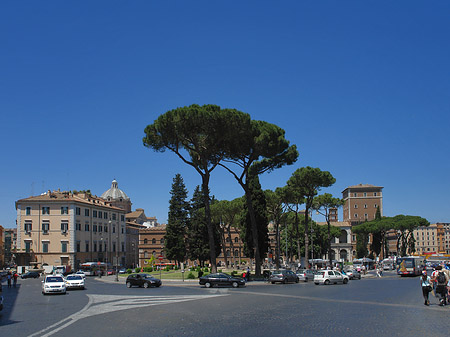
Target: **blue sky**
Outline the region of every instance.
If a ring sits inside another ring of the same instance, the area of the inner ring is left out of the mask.
[[[89,189],[98,196],[109,188],[113,178],[131,198],[134,208],[145,208],[147,216],[156,216],[160,222],[166,222],[170,187],[176,173],[182,174],[190,194],[200,182],[200,176],[171,153],[156,153],[142,146],[143,128],[169,109],[192,104],[214,104],[247,112],[255,119],[271,122],[286,130],[286,138],[299,149],[300,156],[295,164],[261,176],[262,187],[267,190],[282,186],[298,167],[311,166],[330,171],[337,180],[335,185],[322,191],[339,196],[347,186],[363,183],[384,186],[384,215],[409,214],[423,216],[431,222],[449,222],[450,122],[450,3],[446,1],[217,1],[4,1],[0,6],[0,142],[1,165],[0,226],[15,227],[15,201],[51,189]],[[217,168],[212,177],[211,192],[219,199],[232,199],[243,195],[242,190],[226,172]]]

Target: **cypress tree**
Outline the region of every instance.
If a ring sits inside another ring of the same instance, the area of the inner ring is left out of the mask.
[[[170,260],[174,260],[179,263],[185,260],[186,254],[186,245],[185,240],[187,224],[189,219],[188,217],[189,211],[189,204],[187,201],[187,191],[185,187],[184,182],[180,174],[177,174],[173,180],[168,217],[168,223],[166,228],[165,243],[165,249],[166,257]]]

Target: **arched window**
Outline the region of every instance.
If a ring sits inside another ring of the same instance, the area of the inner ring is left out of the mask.
[[[163,238],[161,239],[160,240],[160,244],[164,244],[164,238]]]
[[[234,250],[234,255],[235,257],[239,257],[239,252],[236,248],[236,250]]]
[[[152,240],[152,244],[156,244],[156,239],[153,238]]]
[[[344,249],[343,248],[340,252],[340,259],[345,262],[347,261],[347,251]]]
[[[144,239],[144,244],[148,244],[148,239]]]
[[[148,257],[148,253],[146,250],[144,253],[144,258],[147,259]]]
[[[347,243],[347,231],[345,230],[341,230],[341,235],[339,237],[339,242],[342,243]]]
[[[234,243],[238,243],[238,237],[235,237],[234,241],[236,242]]]
[[[227,237],[226,240],[226,242],[230,242],[230,237]]]
[[[230,255],[230,250],[226,250],[226,254],[228,258]]]

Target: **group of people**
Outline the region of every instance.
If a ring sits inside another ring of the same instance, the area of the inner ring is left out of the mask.
[[[7,281],[7,287],[10,288],[12,287],[11,283],[13,282],[13,286],[16,287],[18,276],[19,275],[15,272],[8,271],[8,273],[6,277]]]
[[[425,301],[424,304],[428,306],[430,305],[429,298],[429,293],[434,292],[435,296],[439,298],[439,306],[445,306],[448,302],[448,298],[450,298],[450,270],[448,270],[442,266],[437,266],[430,276],[424,270],[421,279],[421,283],[423,296]]]

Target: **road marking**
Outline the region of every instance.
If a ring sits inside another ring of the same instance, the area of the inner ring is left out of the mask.
[[[79,320],[84,318],[121,310],[133,309],[142,307],[166,304],[189,301],[195,300],[208,299],[217,297],[226,296],[226,294],[208,295],[195,295],[161,296],[135,296],[113,295],[94,295],[90,294],[88,296],[89,300],[86,306],[78,312],[69,316],[68,317],[33,334],[29,337],[37,337],[35,336],[45,337],[50,336],[58,332]]]
[[[411,305],[407,304],[387,303],[375,302],[371,301],[349,300],[324,298],[294,295],[277,294],[263,293],[259,292],[239,291],[240,294],[245,293],[245,294],[263,296],[270,296],[288,298],[295,299],[299,299],[312,301],[333,302],[353,304],[362,304],[382,306],[391,307],[399,307],[415,309],[422,308],[422,310],[424,306]],[[442,310],[442,307],[437,305],[433,306],[427,307],[427,310]]]

